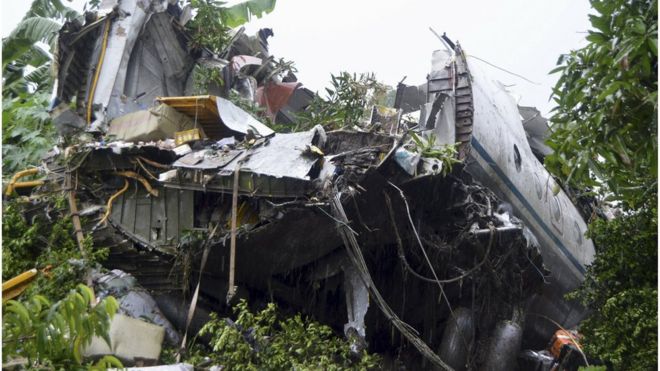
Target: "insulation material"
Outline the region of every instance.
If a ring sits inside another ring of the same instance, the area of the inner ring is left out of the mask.
[[[195,125],[194,121],[188,116],[179,112],[173,108],[164,104],[162,104],[148,110],[134,112],[117,118],[111,121],[108,134],[120,140],[136,142],[141,141],[151,141],[164,140],[169,138],[173,138],[176,132],[193,129]]]
[[[117,313],[113,318],[110,327],[109,334],[111,342],[111,347],[102,339],[98,337],[94,337],[90,345],[83,352],[84,356],[94,358],[105,355],[112,354],[124,362],[132,363],[139,359],[156,360],[160,357],[161,348],[165,333],[165,331],[163,327],[125,316]]]

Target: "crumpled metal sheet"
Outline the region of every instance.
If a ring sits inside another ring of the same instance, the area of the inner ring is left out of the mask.
[[[203,150],[192,152],[179,159],[171,165],[177,167],[195,169],[215,169],[222,168],[241,154],[245,150],[230,150],[226,151],[222,150],[204,149]]]
[[[147,291],[140,286],[132,275],[117,269],[115,269],[105,274],[98,272],[93,273],[93,279],[99,299],[111,295],[117,298],[120,306],[119,311],[127,316],[138,319],[146,318],[151,322],[164,328],[167,339],[170,344],[174,345],[179,343],[180,337],[172,325],[159,309],[155,301]]]
[[[276,114],[288,103],[295,90],[299,88],[302,84],[298,82],[284,82],[280,83],[274,82],[269,82],[263,86],[258,88],[256,92],[256,97],[257,101],[262,107],[266,107],[267,113],[271,119],[275,119]]]
[[[522,123],[529,143],[533,153],[540,159],[553,153],[552,149],[548,146],[545,143],[548,138],[550,131],[548,124],[548,120],[542,116],[540,112],[537,108],[533,107],[517,106],[522,119]]]
[[[325,157],[311,150],[312,146],[320,146],[326,136],[321,126],[305,132],[276,134],[271,137],[259,139],[250,149],[222,150],[207,149],[191,153],[175,162],[172,167],[183,169],[218,170],[213,176],[206,172],[203,185],[192,182],[181,183],[177,182],[164,182],[165,187],[193,189],[203,189],[209,191],[230,192],[233,188],[233,179],[236,169],[240,167],[238,193],[256,196],[281,197],[301,196],[308,193],[316,187],[315,180],[333,175],[335,167],[330,161],[325,161]]]
[[[278,178],[287,177],[309,180],[307,176],[310,170],[319,159],[318,155],[306,154],[308,145],[313,145],[322,135],[317,130],[323,130],[318,128],[305,132],[276,134],[271,137],[258,142],[251,149],[221,150],[206,149],[190,153],[176,161],[172,166],[176,167],[196,169],[222,169],[221,175],[228,173],[232,174],[239,165],[241,172],[251,172]]]
[[[215,97],[220,118],[223,124],[233,131],[245,134],[250,130],[261,136],[269,136],[275,133],[274,131],[228,100],[220,97]]]
[[[312,155],[303,155],[306,149],[306,145],[312,144],[316,131],[312,130],[310,131],[295,133],[277,134],[267,140],[261,145],[248,151],[242,156],[229,163],[224,169],[233,171],[241,161],[240,167],[241,171],[249,171],[278,178],[283,177],[299,178],[305,179],[311,168],[319,158]]]

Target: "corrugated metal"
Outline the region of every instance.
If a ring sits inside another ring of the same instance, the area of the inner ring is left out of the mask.
[[[159,197],[152,197],[140,185],[137,190],[134,183],[128,191],[123,194],[115,201],[110,218],[112,222],[133,239],[143,244],[167,249],[176,247],[182,232],[193,229],[193,191],[170,189],[159,189]]]

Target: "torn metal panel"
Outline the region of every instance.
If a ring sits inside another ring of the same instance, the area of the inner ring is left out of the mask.
[[[132,189],[118,197],[114,204],[110,218],[113,224],[135,241],[145,246],[157,247],[163,250],[174,252],[181,236],[184,231],[194,229],[194,211],[193,192],[175,189],[161,189],[158,197],[153,197],[139,186],[137,189]]]
[[[91,108],[97,120],[101,120],[105,118],[106,109],[109,105],[112,95],[117,99],[123,92],[123,87],[131,52],[140,34],[141,29],[148,18],[147,10],[141,0],[126,0],[118,4],[117,19],[103,27],[110,27],[106,41],[104,36],[98,38],[93,58],[95,68],[89,70],[88,80],[89,86],[87,90],[89,96],[84,100],[99,108]],[[126,113],[113,110],[115,115]],[[103,65],[95,65],[101,61]],[[111,113],[109,118],[115,117]],[[98,75],[95,70],[99,70]]]
[[[298,87],[289,98],[286,105],[280,109],[275,118],[275,123],[295,123],[297,120],[296,114],[307,108],[314,98],[315,94],[309,89],[302,87]]]
[[[262,195],[272,197],[286,197],[301,196],[313,192],[317,186],[311,181],[317,177],[323,167],[332,167],[332,164],[326,163],[318,155],[306,153],[310,145],[315,145],[320,137],[320,128],[304,132],[272,135],[272,137],[259,140],[252,148],[244,150],[219,150],[207,149],[191,153],[176,161],[173,166],[181,169],[198,170],[217,170],[212,173],[204,173],[210,177],[196,183],[193,179],[166,183],[165,187],[177,187],[191,189],[205,189],[222,192],[231,192],[233,185],[233,177],[236,169],[240,167],[239,192],[243,194]]]
[[[111,295],[119,301],[119,313],[138,319],[145,319],[164,328],[166,333],[166,339],[172,345],[176,345],[180,342],[180,337],[172,325],[159,309],[155,301],[147,291],[141,287],[133,276],[123,271],[114,269],[105,274],[98,271],[92,272],[92,279],[96,293],[99,300]]]
[[[395,98],[394,108],[401,109],[403,115],[404,114],[420,110],[420,107],[426,103],[427,87],[426,83],[420,86],[411,86],[400,83],[397,86]]]
[[[424,112],[420,121],[423,123],[422,128],[426,130],[424,133],[434,135],[436,139],[435,143],[439,145],[453,145],[456,141],[457,133],[463,133],[467,130],[471,130],[470,126],[456,128],[456,101],[452,92],[443,93],[437,95],[434,102],[426,104],[423,108]]]
[[[86,127],[86,122],[79,115],[72,111],[69,105],[65,103],[61,103],[50,112],[50,116],[54,126],[55,126],[60,134],[67,136],[72,134]]]
[[[469,146],[472,135],[473,116],[474,110],[472,99],[472,79],[467,67],[466,57],[459,44],[456,49],[450,52],[445,50],[437,50],[433,52],[432,61],[432,68],[427,78],[427,101],[437,103],[443,94],[454,98],[455,109],[453,113],[456,130],[456,134],[453,143],[458,143],[459,159],[465,159],[469,150]],[[429,121],[436,116],[427,113]],[[428,110],[428,105],[425,112],[433,112]]]
[[[244,150],[222,150],[205,149],[189,153],[182,157],[172,164],[173,167],[188,169],[199,169],[206,170],[223,168],[225,166],[238,156],[245,152]]]
[[[237,132],[247,134],[249,129],[256,134],[263,136],[269,136],[275,133],[274,131],[257,120],[251,115],[238,107],[230,101],[220,97],[217,97],[217,106],[220,117],[223,123],[232,130]]]
[[[258,58],[250,55],[236,55],[231,60],[231,67],[235,73],[240,73],[242,69],[246,66],[261,66],[263,62],[262,58]]]
[[[370,124],[372,130],[376,130],[394,136],[398,134],[399,128],[399,124],[401,117],[401,110],[379,105],[373,105],[371,112]]]
[[[518,106],[519,111],[522,118],[522,124],[525,130],[529,144],[535,156],[542,162],[545,156],[552,154],[552,149],[546,144],[545,144],[549,137],[550,131],[548,124],[548,120],[542,116],[540,112],[537,108],[533,107]]]
[[[364,339],[366,336],[366,330],[364,321],[369,307],[369,294],[367,286],[363,281],[357,269],[347,259],[342,266],[344,277],[344,287],[346,298],[348,320],[344,327],[344,333],[351,341],[351,351],[358,353],[364,349]],[[357,339],[352,338],[357,337]]]
[[[61,31],[57,58],[59,63],[57,97],[60,101],[68,103],[75,98],[78,113],[88,121],[94,120],[98,123],[132,112],[150,107],[155,97],[165,95],[182,95],[185,83],[194,62],[187,49],[187,37],[182,33],[182,28],[171,22],[172,12],[179,7],[169,7],[167,1],[147,0],[125,0],[99,10],[97,20],[95,12],[86,14],[87,21],[84,26],[75,20],[66,23]]]
[[[158,96],[177,96],[183,94],[187,77],[193,67],[193,59],[189,56],[185,42],[171,23],[171,15],[167,13],[157,13],[151,15],[143,29],[130,55],[130,59],[126,68],[126,74],[124,83],[119,85],[119,80],[114,88],[113,95],[121,98],[112,101],[108,108],[110,117],[150,107]]]
[[[266,107],[268,116],[274,119],[279,111],[285,106],[290,99],[296,89],[298,89],[302,84],[295,82],[284,83],[270,82],[258,88],[256,94],[256,100],[261,106]]]

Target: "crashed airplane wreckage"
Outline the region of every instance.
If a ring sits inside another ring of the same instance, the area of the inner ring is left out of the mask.
[[[434,52],[428,82],[420,87],[399,85],[394,108],[398,114],[378,131],[349,130],[327,131],[319,126],[304,132],[277,133],[228,99],[231,88],[262,106],[275,123],[291,124],[314,96],[289,74],[281,80],[267,52],[268,29],[251,38],[239,31],[220,57],[203,50],[190,50],[184,28],[186,12],[166,1],[127,0],[101,7],[97,17],[67,23],[60,32],[56,97],[51,114],[59,130],[68,138],[85,138],[44,162],[53,185],[64,175],[77,194],[73,208],[102,211],[95,225],[86,226],[100,246],[113,246],[107,266],[129,272],[154,295],[162,311],[182,333],[187,330],[186,317],[190,299],[183,301],[184,293],[199,289],[196,317],[210,310],[222,310],[239,296],[257,302],[271,300],[311,315],[345,333],[358,351],[368,345],[370,350],[399,357],[411,365],[452,369],[514,369],[520,349],[544,346],[556,328],[549,319],[568,328],[576,325],[586,310],[562,296],[579,285],[594,254],[594,244],[584,236],[586,224],[575,207],[538,160],[547,149],[537,140],[532,150],[520,114],[529,122],[539,117],[517,106],[505,90],[467,60],[459,44]],[[457,144],[456,159],[462,161],[450,171],[441,159],[425,156],[410,138],[410,130],[422,137],[436,137],[436,146]],[[219,70],[226,85],[211,87],[205,96],[195,91],[193,74],[197,65]],[[409,127],[399,114],[420,110],[420,122]],[[203,232],[204,243],[192,243],[196,232]]]

